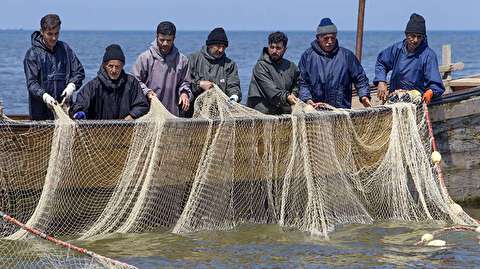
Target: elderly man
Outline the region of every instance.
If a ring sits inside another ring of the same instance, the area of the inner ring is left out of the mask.
[[[210,32],[206,41],[206,45],[200,51],[189,56],[189,61],[192,78],[192,89],[195,95],[198,95],[204,91],[211,89],[213,87],[213,83],[217,84],[232,101],[240,101],[241,97],[240,83],[237,66],[235,62],[226,56],[225,51],[229,43],[225,32],[223,28],[215,28]]]
[[[148,109],[148,102],[137,79],[133,76],[125,73],[123,69],[125,62],[125,57],[120,46],[115,44],[107,46],[103,59],[103,62],[97,74],[97,77],[87,83],[79,92],[74,105],[71,110],[74,119],[121,119],[130,120],[138,118],[147,113]]]
[[[328,17],[321,20],[316,32],[316,39],[311,43],[311,47],[306,50],[301,57],[299,64],[300,75],[299,82],[300,93],[299,93],[300,99],[316,108],[325,103],[337,108],[351,108],[352,94],[352,83],[355,85],[360,101],[365,107],[370,107],[370,94],[368,80],[362,66],[351,51],[345,48],[339,46],[338,41],[336,37],[337,31],[336,27]]]
[[[291,105],[295,104],[297,100],[296,94],[298,94],[297,80],[299,75],[298,67],[293,63],[283,57],[287,49],[288,37],[282,32],[274,32],[269,35],[268,40],[268,47],[263,48],[262,52],[254,68],[248,94],[247,105],[265,114],[277,114],[291,113]]]
[[[182,115],[189,109],[190,101],[193,97],[190,87],[191,81],[188,64],[188,58],[177,50],[174,44],[176,33],[176,27],[172,22],[164,21],[157,26],[157,31],[156,38],[151,44],[150,48],[139,56],[132,69],[132,74],[138,79],[143,90],[149,99],[155,95],[169,111],[171,113],[176,116]]]
[[[54,14],[49,14],[41,18],[40,22],[41,30],[33,32],[31,36],[31,42],[32,46],[26,53],[24,60],[24,69],[29,95],[29,107],[30,115],[33,120],[41,120],[54,119],[53,113],[46,105],[53,105],[64,99],[69,100],[74,91],[81,87],[85,75],[83,67],[73,51],[67,43],[58,40],[60,32],[61,21],[58,15]]]
[[[397,90],[416,90],[421,93],[423,101],[429,104],[432,98],[441,96],[445,90],[442,81],[435,52],[429,47],[427,42],[425,21],[423,17],[414,13],[411,16],[405,30],[406,39],[400,42],[396,43],[382,51],[378,56],[375,68],[375,75],[374,82],[378,87],[378,96],[384,103],[387,99],[389,94]],[[390,90],[387,86],[387,72],[392,71],[390,82]]]

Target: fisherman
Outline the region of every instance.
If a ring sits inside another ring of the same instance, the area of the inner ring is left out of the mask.
[[[125,62],[125,56],[120,46],[116,44],[112,44],[107,47],[104,54],[102,63],[96,77],[81,88],[77,96],[76,101],[71,110],[74,119],[121,119],[130,120],[138,118],[147,113],[149,107],[147,99],[143,92],[139,81],[132,75],[125,73],[123,69]]]
[[[332,22],[330,18],[323,18],[317,28],[316,33],[316,40],[312,41],[311,46],[302,55],[299,64],[300,75],[299,80],[299,93],[300,99],[316,108],[325,103],[337,108],[351,108],[352,96],[352,83],[354,84],[361,103],[366,107],[370,107],[370,93],[368,81],[363,68],[353,53],[349,50],[339,46],[337,38],[337,28]]]
[[[199,51],[189,56],[190,69],[192,78],[192,90],[195,96],[197,96],[203,92],[212,89],[215,83],[229,98],[232,102],[239,102],[241,98],[240,82],[239,78],[237,65],[234,61],[227,57],[225,51],[229,43],[224,29],[220,27],[214,29],[210,32],[206,41],[206,45]]]
[[[54,14],[49,14],[41,18],[40,24],[41,30],[33,32],[31,36],[31,41],[32,47],[27,50],[24,60],[24,69],[29,96],[29,108],[31,119],[36,120],[41,120],[54,119],[53,112],[46,106],[52,106],[63,100],[69,100],[74,91],[81,87],[85,75],[83,67],[76,55],[67,43],[58,40],[60,32],[61,21],[58,15]]]
[[[410,17],[405,30],[406,37],[403,41],[396,43],[382,51],[378,56],[375,68],[375,73],[374,84],[378,86],[378,96],[384,103],[391,94],[396,91],[415,90],[419,91],[424,102],[429,104],[432,98],[441,96],[445,90],[442,81],[439,70],[436,54],[428,45],[426,34],[425,19],[420,15],[413,13]],[[392,71],[390,82],[390,87],[387,86],[387,72]]]
[[[178,50],[174,44],[176,33],[176,28],[173,22],[165,21],[157,25],[156,38],[151,44],[150,48],[141,54],[138,58],[132,69],[132,73],[140,82],[143,91],[150,100],[154,95],[159,99],[169,112],[176,116],[184,115],[185,112],[189,110],[190,102],[193,97],[190,86],[191,82],[191,77],[188,65],[188,58]]]
[[[291,113],[291,105],[295,104],[297,100],[298,88],[297,81],[299,74],[298,67],[292,62],[283,58],[287,49],[288,37],[282,32],[273,32],[268,37],[268,47],[264,47],[260,56],[253,70],[252,78],[250,84],[247,102],[247,106],[251,107],[265,114],[276,114]]]

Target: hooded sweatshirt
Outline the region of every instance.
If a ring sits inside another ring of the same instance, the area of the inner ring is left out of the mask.
[[[302,54],[299,64],[300,75],[299,80],[299,95],[301,100],[305,102],[309,100],[316,102],[323,102],[338,108],[351,108],[352,92],[352,83],[355,85],[360,101],[362,97],[370,97],[370,93],[368,81],[363,68],[353,53],[349,50],[339,46],[337,41],[335,49],[329,53],[323,51],[316,40],[311,43],[311,47]]]
[[[122,70],[120,77],[116,80],[112,80],[104,69],[102,64],[97,74],[97,77],[90,81],[83,87],[80,90],[77,96],[76,101],[71,110],[72,115],[77,112],[82,111],[86,113],[87,119],[123,119],[130,114],[134,118],[138,118],[147,113],[149,105],[145,95],[143,93],[140,85],[138,81],[134,76],[127,74]]]
[[[426,89],[431,89],[436,97],[441,96],[445,90],[440,74],[436,54],[429,46],[426,38],[413,53],[408,53],[406,46],[406,40],[396,43],[382,51],[378,56],[375,68],[375,73],[374,84],[377,85],[381,81],[387,82],[387,72],[392,71],[390,82],[390,92],[400,89],[409,90],[414,89],[418,90],[423,94]]]
[[[190,87],[191,78],[188,66],[188,58],[179,52],[177,48],[173,46],[169,54],[164,56],[160,52],[156,40],[154,40],[149,49],[141,54],[132,68],[132,73],[140,82],[144,95],[151,89],[155,92],[158,98],[171,114],[179,116],[181,108],[178,104],[180,93],[187,93],[191,101],[193,97]]]
[[[247,102],[247,106],[251,107],[265,114],[276,114],[291,113],[291,108],[287,100],[288,95],[293,94],[297,95],[298,93],[297,81],[299,74],[299,70],[295,64],[283,58],[277,61],[272,61],[268,53],[268,48],[264,47],[262,52],[254,68],[249,89],[249,93]]]
[[[85,73],[82,65],[73,51],[65,42],[58,41],[52,51],[47,48],[39,31],[34,31],[31,36],[31,48],[27,50],[24,60],[24,69],[29,96],[29,107],[30,115],[33,120],[39,120],[54,119],[53,114],[42,99],[43,93],[48,93],[59,102],[61,102],[61,95],[67,84],[74,83],[77,89],[81,87],[83,79],[85,78]]]
[[[200,51],[189,56],[190,69],[192,78],[192,90],[195,96],[199,95],[203,92],[198,83],[203,80],[214,82],[216,84],[222,89],[227,96],[237,95],[240,102],[242,95],[241,97],[240,83],[237,66],[235,62],[229,58],[224,54],[218,59],[209,54],[207,46],[203,46]]]

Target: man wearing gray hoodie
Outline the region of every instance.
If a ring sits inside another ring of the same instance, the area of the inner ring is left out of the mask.
[[[150,100],[155,94],[169,112],[176,116],[182,116],[184,112],[188,111],[190,106],[190,101],[193,97],[190,86],[191,82],[190,72],[188,66],[188,59],[184,54],[180,53],[174,45],[174,41],[176,33],[176,28],[174,24],[168,21],[163,21],[157,27],[157,34],[156,38],[152,43],[149,49],[141,54],[132,68],[132,73],[139,81],[144,93]]]

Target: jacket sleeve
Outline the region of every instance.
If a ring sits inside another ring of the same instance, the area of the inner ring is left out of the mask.
[[[238,72],[238,68],[235,62],[232,62],[228,67],[226,71],[226,75],[227,87],[225,90],[228,96],[237,95],[239,99],[238,98],[238,102],[240,102],[242,98],[242,95],[240,87],[240,82]]]
[[[267,68],[264,67],[261,63],[257,63],[254,68],[253,75],[254,78],[258,84],[262,91],[274,106],[279,107],[287,104],[287,97],[290,93],[288,91],[277,88],[270,73],[269,73]]]
[[[295,64],[292,63],[292,64],[294,67],[294,73],[292,86],[290,90],[291,93],[298,97],[299,93],[298,79],[299,79],[300,72],[298,68]]]
[[[188,56],[188,62],[190,78],[191,86],[191,91],[194,96],[199,96],[202,92],[201,88],[199,87],[198,82],[200,81],[200,77],[198,76],[198,72],[196,72],[196,64],[197,58],[195,54],[192,54]]]
[[[78,90],[78,93],[75,102],[70,110],[71,115],[69,116],[73,116],[77,112],[82,111],[86,113],[87,115],[87,120],[89,117],[88,113],[89,109],[90,103],[93,98],[95,98],[95,93],[93,81],[88,82],[90,83],[85,84],[82,88]]]
[[[302,101],[307,102],[308,100],[312,100],[311,88],[312,88],[310,79],[307,68],[307,53],[304,53],[301,57],[300,61],[299,62],[299,76],[298,80],[299,92],[299,97]]]
[[[70,47],[68,47],[70,58],[69,60],[70,64],[70,70],[71,74],[69,76],[69,80],[67,84],[70,83],[74,83],[76,87],[76,89],[80,89],[85,78],[85,72],[83,66],[74,52]]]
[[[180,78],[178,92],[179,95],[184,92],[188,94],[189,99],[192,100],[193,96],[191,88],[191,77],[190,70],[189,61],[185,56],[183,59],[182,67],[180,71]]]
[[[145,83],[147,81],[148,75],[148,63],[147,59],[144,59],[144,54],[140,54],[142,55],[139,55],[135,63],[133,64],[132,69],[132,75],[137,79],[144,94],[146,94],[149,90]]]
[[[439,97],[443,94],[445,90],[439,71],[438,63],[436,55],[434,53],[430,53],[427,57],[426,59],[426,63],[424,67],[424,74],[425,80],[424,85],[424,89],[431,89],[433,92],[435,97]]]
[[[379,82],[384,81],[382,82],[387,82],[387,73],[393,69],[393,64],[395,53],[394,54],[395,46],[393,45],[380,52],[379,54],[375,65],[375,76],[373,82],[377,86]]]
[[[352,52],[350,55],[351,61],[350,59],[351,64],[348,66],[351,66],[350,74],[352,78],[354,84],[357,91],[358,96],[360,100],[364,97],[368,97],[370,100],[370,91],[368,79],[363,68],[361,64]]]
[[[26,80],[27,88],[30,93],[34,96],[41,99],[43,94],[47,91],[40,86],[40,65],[37,61],[36,57],[33,50],[28,50],[25,56],[24,61],[24,69]]]
[[[146,97],[141,88],[140,84],[137,80],[133,80],[132,87],[132,89],[130,89],[131,95],[131,99],[130,110],[129,114],[135,119],[140,117],[147,113],[149,108],[148,102]]]

